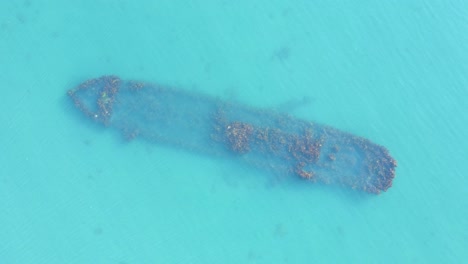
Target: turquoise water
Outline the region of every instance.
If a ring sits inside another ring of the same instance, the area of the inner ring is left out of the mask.
[[[245,1],[95,1],[26,1],[0,2],[0,122],[0,263],[298,263],[460,263],[468,261],[468,180],[467,176],[468,120],[468,2],[464,1]],[[312,185],[291,180],[273,181],[270,177],[230,160],[216,160],[138,140],[126,142],[114,132],[94,127],[80,118],[64,93],[79,82],[104,74],[115,74],[124,78],[164,83],[260,107],[274,108],[280,106],[293,115],[333,126],[368,138],[387,147],[398,162],[397,175],[389,191],[376,197],[331,186]],[[311,99],[309,104],[293,107],[303,97]]]

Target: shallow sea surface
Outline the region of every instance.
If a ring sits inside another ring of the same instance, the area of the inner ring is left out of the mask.
[[[78,1],[0,1],[0,264],[108,263],[121,264],[153,263],[468,263],[468,139],[468,1],[286,1],[282,0],[236,1],[195,0],[119,1],[88,0]],[[367,138],[388,148],[399,164],[392,188],[377,197],[333,186],[319,185],[293,179],[274,181],[269,174],[255,171],[234,160],[215,159],[138,140],[127,142],[117,133],[97,127],[81,119],[65,92],[83,80],[113,73],[123,78],[161,83],[258,107],[281,109],[297,117],[326,124]]]

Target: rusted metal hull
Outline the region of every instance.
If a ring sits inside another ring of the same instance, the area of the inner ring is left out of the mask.
[[[106,126],[120,130],[127,139],[142,138],[150,141],[183,148],[193,152],[226,157],[236,157],[256,167],[287,175],[294,175],[309,181],[342,185],[372,193],[379,193],[390,188],[395,174],[396,162],[384,147],[373,143],[367,139],[334,129],[328,126],[294,118],[289,115],[268,110],[255,108],[240,104],[223,101],[216,98],[171,87],[135,81],[124,81],[115,76],[105,76],[89,80],[67,92],[79,110],[91,119]]]

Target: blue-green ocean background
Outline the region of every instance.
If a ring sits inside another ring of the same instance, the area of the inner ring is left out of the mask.
[[[78,1],[0,1],[0,263],[113,263],[117,264],[156,263],[464,263],[468,262],[468,177],[468,1],[446,1],[289,1],[281,0],[237,1],[197,0],[116,1],[88,0]],[[80,118],[65,92],[83,81],[104,74],[116,74],[122,78],[157,82],[258,107],[279,108],[297,117],[326,124],[370,139],[387,147],[398,161],[397,176],[388,192],[375,196],[331,186],[316,185],[294,180],[272,181],[269,173],[261,173],[232,160],[215,159],[137,140],[126,142],[115,131],[100,129]],[[310,103],[293,106],[308,97]]]

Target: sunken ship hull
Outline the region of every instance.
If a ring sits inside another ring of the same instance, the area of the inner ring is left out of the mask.
[[[128,139],[143,138],[150,141],[179,147],[195,152],[214,156],[235,157],[256,167],[285,175],[292,175],[309,181],[341,185],[371,193],[379,193],[391,187],[395,172],[396,162],[389,154],[387,149],[364,138],[347,133],[328,126],[296,118],[273,111],[251,107],[245,105],[223,101],[216,98],[171,87],[136,81],[125,81],[116,76],[103,76],[95,79],[91,79],[68,91],[76,107],[92,120],[105,126],[117,129]]]

